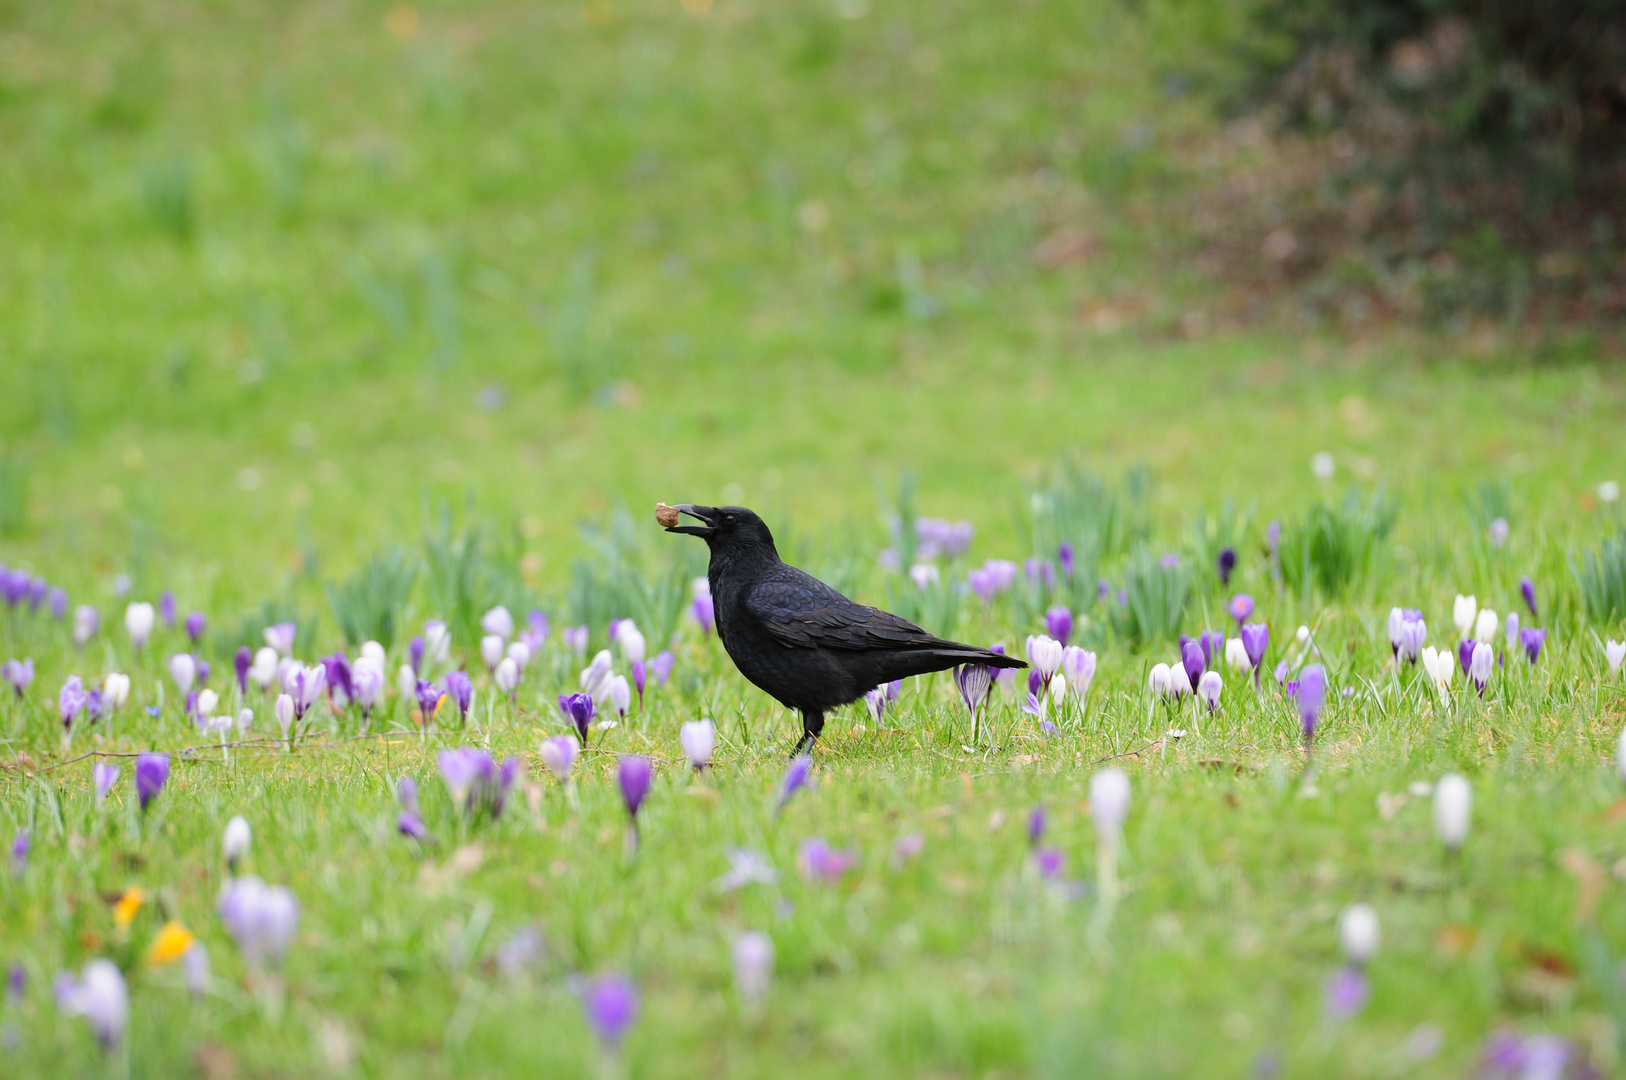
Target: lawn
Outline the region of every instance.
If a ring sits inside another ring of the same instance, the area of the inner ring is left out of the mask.
[[[1626,635],[1626,608],[1586,603],[1585,560],[1621,530],[1626,382],[1610,340],[1482,325],[1338,337],[1281,323],[1229,326],[1177,223],[1220,122],[1172,73],[1209,70],[1229,5],[794,3],[0,4],[0,563],[65,589],[65,615],[23,600],[0,607],[0,658],[34,661],[26,692],[0,691],[0,836],[28,835],[28,855],[0,874],[0,962],[23,973],[0,1010],[11,1075],[256,1076],[363,1075],[1472,1076],[1495,1033],[1567,1039],[1571,1075],[1614,1070],[1626,1032],[1625,793],[1614,765],[1626,694],[1603,643]],[[654,501],[744,502],[764,513],[789,560],[942,633],[1019,652],[1055,604],[1076,614],[1071,641],[1098,654],[1093,683],[1024,712],[1025,685],[995,689],[977,732],[949,675],[910,680],[877,720],[861,703],[834,716],[813,756],[813,784],[775,809],[798,721],[745,681],[689,611],[704,546],[655,526]],[[369,717],[316,700],[288,746],[270,694],[234,679],[234,655],[286,620],[305,664],[377,638],[387,651],[382,701]],[[599,649],[632,674],[607,622],[628,616],[673,665],[622,718],[608,698],[566,786],[543,764],[542,742],[570,729],[557,703]],[[1496,627],[1497,662],[1481,696],[1459,666],[1443,700],[1420,666],[1394,660],[1385,626],[1393,606],[1421,609],[1432,645],[1455,654],[1457,594],[1548,632],[1534,664]],[[1220,708],[1150,693],[1152,665],[1180,661],[1177,636],[1229,629],[1228,600],[1244,592],[1271,633],[1260,681],[1223,663]],[[298,927],[279,960],[254,963],[221,914],[223,829],[241,813],[254,837],[238,868],[298,897]],[[118,964],[130,996],[129,1030],[106,1052],[52,986],[98,956]],[[523,762],[500,819],[470,819],[441,780],[438,754],[465,745]],[[448,700],[430,724],[395,674],[434,619],[451,624],[450,654],[421,675],[470,674],[475,705],[463,724]],[[545,612],[550,633],[507,696],[479,654],[482,614]],[[1100,883],[1091,776],[1111,765],[1130,779],[1116,903]],[[171,657],[206,659],[220,715],[255,714],[228,747],[190,720]],[[917,515],[972,521],[975,538],[922,589],[909,578]],[[1076,547],[1076,571],[979,599],[966,582],[989,559],[1058,559],[1062,539]],[[639,1012],[618,1052],[599,1045],[581,1002],[611,974],[637,987]],[[128,673],[129,700],[64,738],[58,695],[70,675],[96,687]],[[1471,828],[1455,853],[1437,839],[1429,785],[1453,771],[1473,785]],[[1272,673],[1321,663],[1331,686],[1308,759],[1298,710]],[[1339,912],[1358,902],[1376,910],[1382,940],[1357,979],[1340,950]],[[738,983],[731,952],[748,930],[772,940],[772,982],[759,1000]],[[627,754],[655,762],[633,852],[616,772]],[[136,650],[124,611],[169,593],[178,613]],[[717,725],[713,764],[689,769],[678,728],[706,716]],[[169,782],[140,809],[134,753],[170,751]],[[398,831],[400,777],[417,781],[424,841]],[[730,851],[757,854],[775,879],[729,887]],[[171,919],[199,942],[187,958],[148,951]],[[96,607],[100,627],[76,646],[73,609]],[[92,784],[96,763],[122,769],[104,804]],[[1228,586],[1213,567],[1225,546],[1240,556]],[[1328,999],[1339,973],[1365,1002]]]

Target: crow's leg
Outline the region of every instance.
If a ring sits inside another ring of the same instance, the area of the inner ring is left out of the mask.
[[[821,735],[824,724],[824,717],[822,712],[803,710],[804,732],[793,752],[793,757],[801,755],[809,749],[814,741]]]

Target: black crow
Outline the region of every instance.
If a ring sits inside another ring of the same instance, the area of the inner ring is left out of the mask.
[[[743,676],[803,718],[804,732],[795,752],[800,753],[822,732],[825,712],[863,697],[867,692],[890,681],[969,664],[1003,668],[1027,667],[1023,661],[1000,653],[935,637],[899,616],[854,602],[810,575],[781,561],[768,526],[752,511],[740,506],[664,505],[657,506],[657,520],[667,531],[703,537],[711,550],[708,574],[719,638]],[[679,513],[698,519],[702,525],[678,525]]]

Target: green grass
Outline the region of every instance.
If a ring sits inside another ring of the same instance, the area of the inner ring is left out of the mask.
[[[1612,747],[1626,710],[1598,644],[1623,626],[1587,613],[1573,570],[1621,524],[1595,486],[1621,474],[1626,386],[1617,363],[1586,338],[1539,351],[1490,327],[1441,338],[1396,327],[1355,342],[1271,330],[1190,337],[1208,299],[1174,227],[1214,123],[1196,98],[1165,96],[1162,75],[1211,66],[1228,7],[1137,15],[1117,4],[841,4],[718,4],[703,17],[655,3],[426,6],[411,37],[386,30],[387,5],[0,4],[0,563],[31,568],[103,610],[104,633],[76,653],[64,624],[0,609],[0,658],[33,656],[41,675],[23,703],[0,699],[0,830],[32,828],[31,868],[0,883],[0,959],[30,972],[8,1070],[29,1077],[96,1073],[91,1037],[50,1003],[50,978],[96,954],[131,963],[133,1076],[209,1075],[226,1053],[244,1076],[319,1075],[352,1060],[365,1076],[590,1074],[599,1067],[568,976],[618,969],[638,980],[645,1006],[622,1063],[630,1075],[1239,1076],[1276,1051],[1290,1076],[1463,1076],[1496,1023],[1576,1037],[1607,1068],[1626,1024],[1612,971],[1626,947],[1617,883],[1606,877],[1596,915],[1578,920],[1574,848],[1609,873],[1622,857]],[[679,614],[702,551],[648,521],[654,500],[743,501],[765,512],[788,554],[870,602],[909,604],[969,640],[1017,642],[1037,629],[1045,597],[918,599],[875,566],[905,473],[915,512],[975,521],[969,564],[1050,552],[1059,528],[1102,537],[1095,571],[1120,588],[1132,564],[1179,552],[1195,586],[1177,626],[1094,607],[1082,632],[1102,654],[1089,711],[1047,742],[1007,698],[976,752],[948,679],[918,680],[877,731],[857,710],[833,718],[813,791],[769,812],[794,725]],[[626,615],[680,631],[674,682],[584,761],[574,810],[535,758],[579,665],[555,650],[531,667],[516,708],[484,703],[471,731],[416,734],[394,690],[378,737],[353,740],[353,717],[290,753],[268,745],[196,754],[144,819],[131,810],[130,765],[106,812],[91,807],[89,753],[199,745],[173,699],[149,718],[178,629],[132,657],[112,590],[123,573],[146,600],[168,589],[211,619],[203,650],[226,685],[232,650],[278,618],[297,618],[306,659],[393,628],[392,666],[426,617],[453,620],[458,653],[479,668],[471,625],[490,603],[544,607],[555,623]],[[1185,634],[1226,622],[1211,558],[1227,542],[1273,631],[1272,666],[1300,623],[1313,626],[1338,691],[1320,732],[1315,795],[1303,794],[1296,718],[1230,672],[1222,718],[1170,717],[1147,707],[1145,672]],[[1526,573],[1540,589],[1548,651],[1448,710],[1386,668],[1388,607],[1420,606],[1441,645],[1457,591],[1507,613]],[[280,1006],[259,999],[217,916],[219,830],[240,811],[256,829],[250,870],[298,894],[304,911]],[[1103,941],[1088,933],[1096,900],[1052,897],[1028,866],[1025,814],[1043,802],[1070,879],[1090,882],[1096,842],[1082,803],[1095,761],[1135,750],[1123,900]],[[542,798],[481,829],[460,825],[434,772],[434,751],[468,741],[527,756]],[[1266,523],[1320,522],[1323,553],[1348,554],[1334,514],[1349,490],[1394,501],[1396,524],[1343,572],[1274,577],[1262,554]],[[1367,1010],[1342,1026],[1322,1017],[1341,906],[1375,904],[1384,928]],[[1475,827],[1460,860],[1444,859],[1419,801],[1384,817],[1377,798],[1453,768],[1475,782]],[[60,747],[53,702],[64,677],[132,673],[133,699],[115,722]],[[193,1003],[174,972],[133,963],[162,906],[207,943],[218,981]],[[730,988],[728,942],[746,927],[773,935],[776,983],[760,1019],[747,1016]],[[629,750],[661,762],[636,861],[625,858],[612,755]],[[704,712],[723,732],[717,770],[697,782],[679,766],[676,725]],[[547,963],[516,987],[490,961],[507,934],[534,921],[549,942]],[[394,833],[393,778],[417,775],[436,845],[421,855]],[[861,853],[840,885],[804,882],[794,852],[811,835]],[[731,845],[769,854],[780,885],[717,893]],[[158,897],[121,942],[104,896],[138,883]],[[1069,227],[1094,237],[1087,259],[1045,270],[1032,250]],[[1424,1021],[1445,1036],[1439,1056],[1412,1063],[1401,1044]],[[1126,509],[1112,526],[1094,514],[1080,464]],[[918,830],[924,852],[895,868],[892,843]],[[1328,485],[1309,470],[1321,450],[1338,464]],[[456,850],[476,846],[479,868],[455,874]],[[1486,539],[1496,515],[1512,523],[1505,548]],[[1035,489],[1066,509],[1034,518]]]

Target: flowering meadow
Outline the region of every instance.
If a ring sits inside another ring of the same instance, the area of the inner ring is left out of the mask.
[[[1208,274],[1214,164],[1255,152],[1258,128],[1222,117],[1211,94],[1240,5],[889,0],[239,3],[0,3],[0,1077],[425,1077],[1418,1077],[1553,1080],[1619,1073],[1626,1058],[1626,790],[1618,754],[1626,713],[1626,448],[1620,334],[1518,320],[1413,325],[1305,287],[1301,322],[1253,323],[1274,301]],[[746,504],[764,517],[787,561],[933,632],[1024,657],[1029,671],[966,669],[874,688],[793,760],[800,721],[741,678],[718,642],[701,541],[659,531],[655,501]],[[1398,269],[1379,291],[1399,297],[1488,261],[1500,250],[1489,233],[1478,255]],[[1302,271],[1290,231],[1238,238],[1286,282]],[[1567,249],[1530,272],[1571,274]]]
[[[1622,616],[1607,579],[1608,542],[1570,570],[1548,546],[1495,517],[1478,536],[1470,579],[1416,565],[1344,504],[1285,521],[1229,519],[1161,539],[1137,524],[1134,495],[1083,472],[1032,491],[1023,530],[1047,546],[1022,560],[982,554],[973,522],[917,516],[900,502],[872,548],[835,551],[855,587],[941,631],[1025,655],[1028,672],[969,668],[880,687],[834,721],[811,755],[787,760],[798,724],[738,677],[717,639],[709,590],[682,539],[655,532],[577,564],[577,588],[529,589],[480,564],[466,590],[435,581],[433,540],[393,593],[328,588],[329,610],[228,618],[168,589],[148,598],[122,576],[73,596],[37,567],[0,568],[8,758],[0,805],[10,844],[0,935],[8,975],[2,1037],[25,1074],[525,1073],[1074,1075],[1095,1068],[1132,1074],[1590,1076],[1612,1069],[1626,1025],[1619,879],[1626,878]],[[609,531],[626,539],[641,528],[626,515]],[[431,606],[450,594],[467,623]]]

